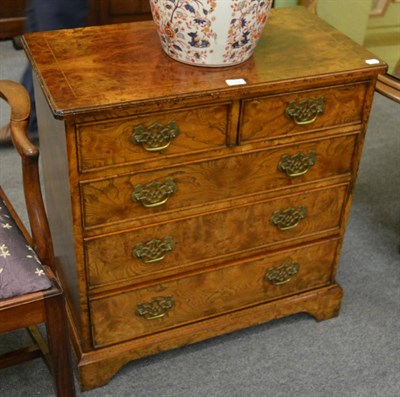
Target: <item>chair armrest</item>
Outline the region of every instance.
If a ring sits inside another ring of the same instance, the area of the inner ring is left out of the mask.
[[[0,97],[4,99],[10,105],[11,111],[11,118],[10,125],[11,135],[14,145],[21,157],[22,162],[23,184],[27,210],[32,236],[32,244],[43,264],[51,266],[54,264],[54,257],[53,248],[50,231],[43,201],[41,189],[38,164],[39,150],[36,146],[32,144],[28,137],[27,130],[30,113],[30,100],[29,95],[25,88],[20,84],[12,81],[0,80]]]

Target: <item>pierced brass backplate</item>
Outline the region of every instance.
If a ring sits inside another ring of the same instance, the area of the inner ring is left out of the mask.
[[[155,123],[148,127],[147,128],[141,125],[135,127],[133,133],[131,137],[131,142],[137,145],[141,145],[145,150],[150,152],[161,151],[167,148],[171,143],[173,139],[179,135],[179,130],[175,121],[170,121],[167,126],[157,123]]]
[[[289,282],[295,274],[296,275],[299,271],[300,267],[297,262],[293,262],[288,264],[283,264],[277,268],[273,268],[268,271],[265,276],[265,280],[269,281],[272,285],[281,285]]]
[[[296,208],[289,208],[282,211],[278,210],[273,213],[270,219],[270,223],[275,226],[280,230],[285,231],[296,227],[299,223],[302,220],[306,217],[307,211],[306,207],[302,205]]]
[[[293,119],[297,125],[305,125],[313,123],[317,119],[318,115],[323,113],[325,108],[325,103],[323,97],[318,97],[316,100],[309,98],[302,101],[298,103],[294,101],[289,104],[286,109],[285,113],[287,117]]]
[[[156,297],[152,298],[150,302],[146,302],[140,303],[137,306],[135,313],[138,316],[143,317],[147,320],[159,319],[167,315],[168,311],[176,304],[172,296],[168,296],[164,297],[160,296],[161,297]]]
[[[290,177],[296,177],[304,175],[311,169],[311,167],[315,165],[316,161],[316,152],[311,151],[306,155],[300,152],[294,155],[283,155],[278,165],[278,170],[286,173]]]
[[[145,243],[138,243],[132,251],[132,255],[136,258],[148,264],[160,261],[164,259],[167,253],[171,251],[175,247],[175,243],[171,236],[167,236],[163,241],[158,239],[154,239],[149,241]]]
[[[176,184],[172,178],[168,178],[163,182],[154,181],[144,186],[140,185],[135,186],[134,192],[132,194],[132,200],[139,202],[145,207],[150,208],[159,206],[165,204],[168,200],[170,196],[176,192]]]

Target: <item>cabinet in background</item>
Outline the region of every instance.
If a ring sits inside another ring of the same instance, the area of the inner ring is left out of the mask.
[[[147,20],[151,19],[150,3],[149,0],[90,0],[89,23],[91,25],[99,25],[120,23],[127,22]]]
[[[23,34],[24,29],[25,17],[25,8],[26,0],[2,0],[0,8],[0,39],[9,39],[19,35]]]

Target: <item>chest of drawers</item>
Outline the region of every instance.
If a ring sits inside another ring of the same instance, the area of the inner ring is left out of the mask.
[[[81,387],[85,390],[104,384],[128,361],[299,312],[306,312],[322,321],[339,313],[342,291],[335,277],[377,75],[386,71],[384,63],[367,64],[372,55],[302,8],[274,10],[254,56],[241,66],[219,69],[207,69],[179,64],[162,53],[153,24],[146,22],[32,34],[24,38],[25,50],[34,69],[44,180],[48,210],[60,274],[68,298],[73,343],[78,359]],[[227,79],[244,79],[246,84],[228,86]]]

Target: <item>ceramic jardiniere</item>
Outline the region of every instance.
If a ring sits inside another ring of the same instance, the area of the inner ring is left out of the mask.
[[[150,0],[153,17],[157,27],[162,47],[166,53],[174,59],[185,63],[203,66],[212,66],[217,67],[233,65],[243,62],[251,56],[262,33],[272,4],[272,0]]]

